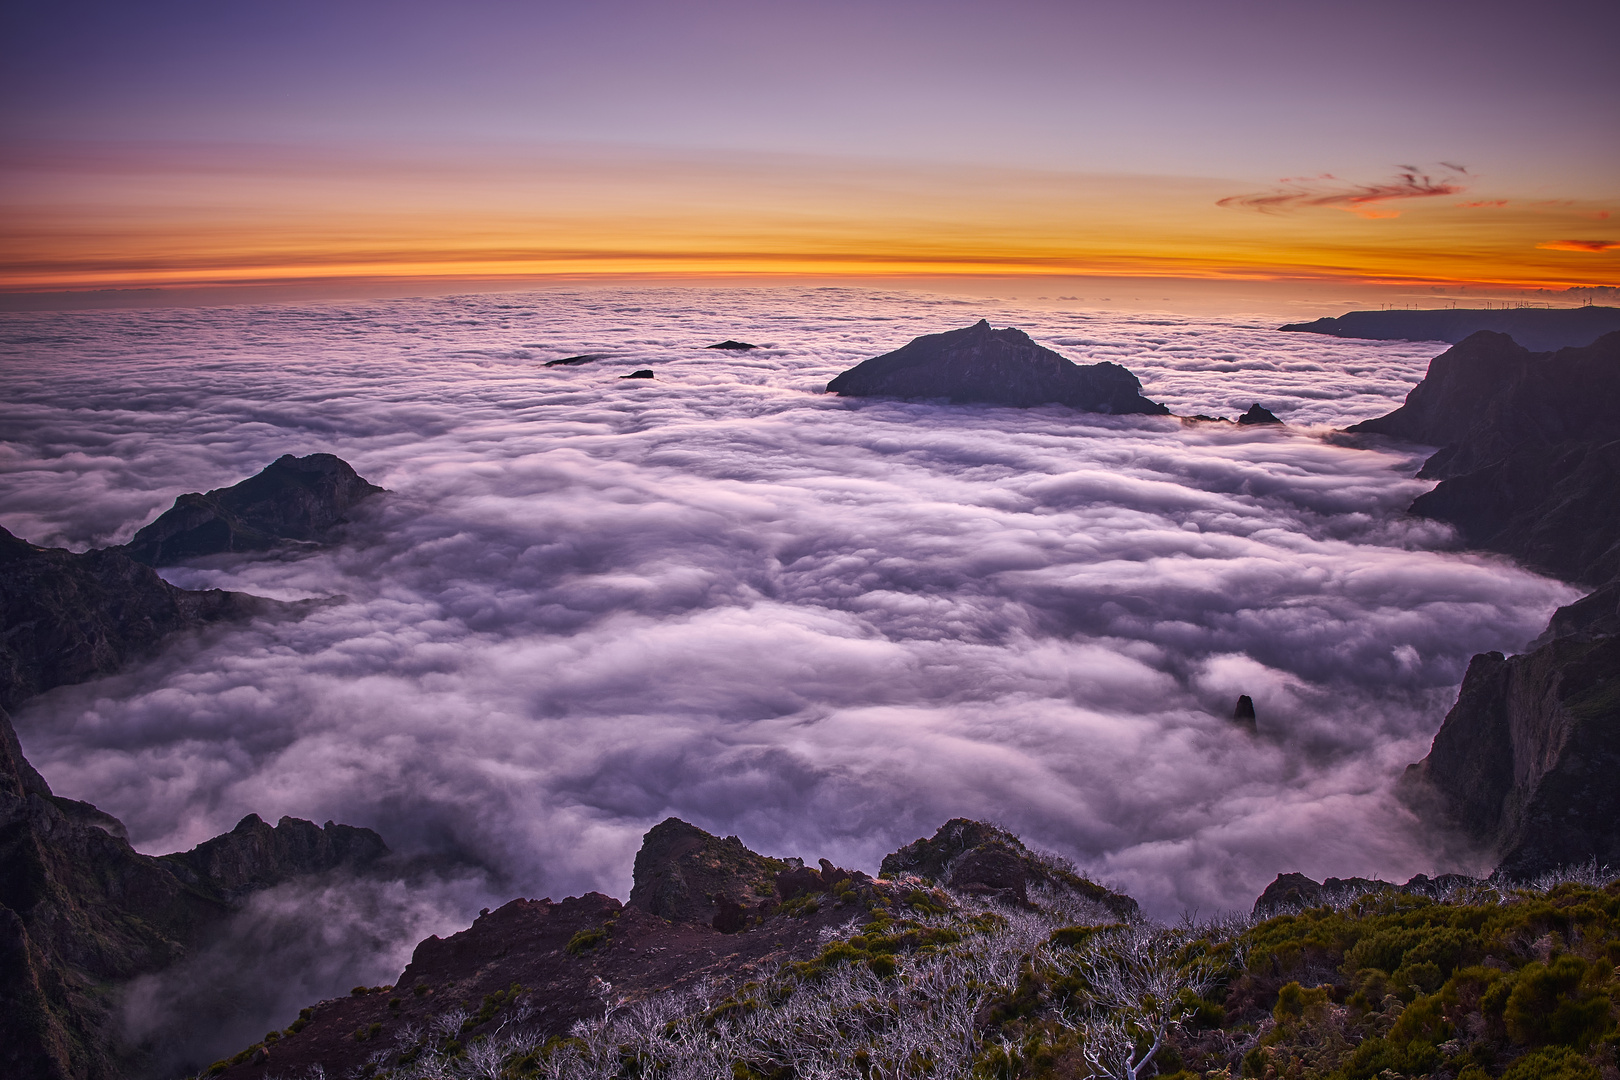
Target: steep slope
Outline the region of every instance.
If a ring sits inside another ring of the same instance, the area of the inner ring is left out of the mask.
[[[176,588],[117,549],[95,550],[81,554],[33,545],[0,528],[0,709],[12,709],[24,699],[59,685],[76,683],[117,670],[129,659],[151,652],[166,635],[212,622],[295,608],[291,605],[222,590],[190,591]]]
[[[1524,877],[1590,859],[1620,863],[1620,788],[1613,783],[1620,761],[1620,498],[1620,333],[1606,335],[1588,347],[1533,354],[1503,335],[1480,332],[1433,360],[1427,375],[1396,412],[1348,429],[1357,434],[1382,434],[1441,446],[1419,474],[1444,479],[1412,504],[1412,513],[1449,522],[1468,545],[1508,554],[1536,569],[1597,588],[1589,597],[1554,614],[1545,633],[1524,656],[1477,655],[1426,759],[1409,770],[1403,788],[1416,806],[1431,806],[1494,854],[1504,872]]]
[[[388,851],[379,836],[369,830],[283,818],[275,829],[251,815],[230,832],[184,853],[154,858],[133,851],[120,822],[89,804],[55,796],[23,757],[8,716],[0,711],[0,956],[0,1076],[92,1079],[125,1076],[134,1063],[120,1056],[111,1024],[118,983],[168,965],[234,910],[233,903],[247,894],[303,874],[368,865]]]
[[[945,398],[954,403],[985,403],[1026,407],[1048,404],[1063,404],[1083,411],[1118,414],[1167,415],[1167,408],[1140,396],[1140,381],[1127,369],[1108,362],[1082,367],[1032,341],[1025,332],[1012,328],[996,330],[983,320],[963,329],[919,337],[899,349],[865,361],[834,378],[827,386],[828,392],[850,397],[889,397],[918,400]]]

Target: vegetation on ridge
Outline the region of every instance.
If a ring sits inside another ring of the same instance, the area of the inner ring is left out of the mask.
[[[842,926],[828,929],[820,954],[757,979],[629,1000],[600,982],[601,1013],[560,1038],[539,1035],[521,986],[473,1008],[451,1008],[431,1023],[366,1034],[380,1045],[357,1075],[395,1080],[572,1078],[789,1080],[924,1077],[994,1080],[1072,1077],[1320,1080],[1608,1080],[1616,1076],[1616,965],[1620,963],[1620,881],[1591,869],[1546,877],[1526,887],[1474,882],[1429,895],[1377,888],[1274,914],[1165,926],[1138,919],[1119,923],[1099,903],[1045,884],[1030,891],[1029,904],[1003,905],[967,897],[917,888],[918,905],[899,890]]]

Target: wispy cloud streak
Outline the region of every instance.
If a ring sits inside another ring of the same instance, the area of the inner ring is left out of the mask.
[[[1468,174],[1461,165],[1441,164],[1438,178],[1413,166],[1403,166],[1394,178],[1378,183],[1350,184],[1330,174],[1307,178],[1285,178],[1279,187],[1270,191],[1229,197],[1218,200],[1217,206],[1250,209],[1269,214],[1284,213],[1312,207],[1324,207],[1349,211],[1368,218],[1398,217],[1398,212],[1382,209],[1385,204],[1397,201],[1456,195],[1468,190],[1460,180]]]

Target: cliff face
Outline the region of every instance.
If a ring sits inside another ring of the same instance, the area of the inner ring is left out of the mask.
[[[288,542],[316,542],[341,521],[356,503],[384,490],[364,480],[343,460],[331,454],[314,454],[299,458],[286,454],[256,475],[230,487],[181,495],[170,509],[139,531],[124,550],[134,560],[153,566],[169,565],[187,558],[216,553],[266,550]]]
[[[8,716],[0,711],[0,958],[0,1075],[87,1080],[126,1076],[132,1062],[120,1056],[111,1022],[118,983],[169,965],[230,913],[237,898],[301,874],[366,866],[387,851],[379,836],[369,830],[283,818],[275,830],[252,815],[230,833],[184,853],[161,857],[144,856],[129,846],[122,823],[88,804],[58,797],[23,758]]]
[[[0,709],[11,709],[26,698],[59,685],[76,683],[117,670],[130,658],[149,652],[168,634],[210,623],[289,607],[256,597],[218,590],[192,591],[178,589],[116,549],[96,550],[81,554],[29,544],[0,527]]]
[[[1457,702],[1447,716],[1425,760],[1412,768],[1413,776],[1441,794],[1453,820],[1498,855],[1500,871],[1518,879],[1595,858],[1600,864],[1620,865],[1620,717],[1620,637],[1611,635],[1584,641],[1572,636],[1554,640],[1524,655],[1507,658],[1496,652],[1474,657]]]
[[[1167,415],[1168,409],[1141,396],[1139,379],[1123,367],[1107,362],[1083,367],[1033,342],[1024,332],[1013,328],[995,330],[983,319],[971,327],[917,338],[900,349],[865,361],[831,380],[826,390],[842,396],[865,397],[878,396],[920,400],[944,398],[954,403],[986,403],[1025,407],[1060,403],[1086,412]]]
[[[1504,872],[1520,877],[1591,859],[1620,863],[1620,786],[1612,783],[1620,756],[1620,513],[1620,333],[1606,335],[1588,347],[1533,354],[1503,335],[1480,332],[1436,359],[1400,410],[1349,429],[1441,445],[1419,474],[1444,479],[1412,504],[1411,512],[1451,523],[1468,545],[1507,554],[1543,572],[1599,588],[1588,597],[1555,613],[1546,632],[1524,656],[1474,656],[1458,696],[1424,761],[1408,770],[1409,792],[1436,794],[1445,817],[1495,853]]]

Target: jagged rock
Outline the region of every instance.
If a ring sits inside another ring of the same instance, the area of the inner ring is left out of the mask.
[[[1558,638],[1527,654],[1509,658],[1494,652],[1473,657],[1456,704],[1449,712],[1425,760],[1412,767],[1405,781],[1415,796],[1436,793],[1451,821],[1498,856],[1501,873],[1520,878],[1595,858],[1601,863],[1620,865],[1620,715],[1620,636]]]
[[[954,403],[987,403],[1025,407],[1060,403],[1086,412],[1165,415],[1168,409],[1141,396],[1139,380],[1127,369],[1108,362],[1082,367],[1032,341],[1025,333],[1014,328],[995,330],[985,319],[970,327],[917,338],[900,349],[866,360],[831,380],[827,392],[854,397],[882,396],[917,400],[946,399]]]
[[[1232,718],[1234,722],[1245,726],[1251,730],[1255,730],[1257,726],[1257,715],[1252,698],[1248,695],[1240,695],[1235,706]]]
[[[118,670],[130,658],[150,652],[168,634],[222,620],[245,618],[256,614],[294,610],[297,606],[221,590],[191,591],[176,588],[116,548],[78,553],[32,545],[0,528],[0,709],[15,708],[23,699],[57,686],[76,683]]]
[[[655,378],[654,372],[650,369],[640,369],[620,377],[622,379],[651,379]]]
[[[306,820],[283,816],[274,829],[253,813],[248,815],[230,832],[206,841],[190,851],[160,857],[174,873],[190,883],[202,885],[233,902],[249,892],[275,885],[296,876],[344,867],[361,870],[389,852],[380,835],[372,830],[327,822],[323,827]]]
[[[629,905],[670,921],[713,925],[725,901],[740,908],[750,908],[776,900],[775,876],[788,868],[786,862],[761,856],[747,849],[736,836],[718,838],[673,816],[648,831],[635,860]]]
[[[319,542],[339,523],[356,503],[385,490],[361,479],[347,463],[332,454],[314,454],[300,458],[285,454],[256,475],[230,487],[181,495],[170,509],[140,530],[124,550],[131,558],[151,566],[169,565],[187,558],[225,552],[268,550],[289,542]]]
[[[1263,892],[1252,907],[1256,916],[1268,916],[1293,910],[1310,908],[1321,903],[1365,893],[1388,890],[1425,895],[1435,895],[1460,886],[1483,884],[1480,880],[1462,875],[1448,874],[1433,878],[1420,874],[1401,885],[1381,880],[1356,877],[1342,879],[1330,877],[1320,883],[1298,872],[1280,874]]]
[[[591,362],[608,357],[611,354],[582,354],[573,356],[546,361],[544,366],[548,367],[561,366],[575,366]]]
[[[752,344],[730,339],[705,347],[711,349],[743,351],[750,350],[757,348],[758,346]]]
[[[1139,907],[1133,899],[1082,878],[1059,860],[1041,856],[1027,848],[1016,836],[992,825],[958,817],[944,824],[932,838],[919,839],[884,858],[879,875],[886,880],[914,876],[961,891],[981,893],[1025,903],[1030,885],[1037,884],[1066,888],[1105,907],[1120,919],[1134,917]]]
[[[1286,325],[1279,330],[1318,333],[1340,337],[1385,340],[1443,341],[1457,343],[1482,330],[1511,336],[1531,349],[1549,350],[1589,344],[1603,334],[1620,330],[1620,309],[1598,306],[1558,309],[1466,309],[1371,311],[1352,311],[1342,316]]]
[[[1243,415],[1238,418],[1237,423],[1241,425],[1261,425],[1282,424],[1281,420],[1258,403],[1254,403]]]
[[[307,871],[364,865],[386,848],[374,832],[329,825],[327,831],[289,818],[275,831],[260,823],[177,856],[151,857],[132,850],[121,822],[91,805],[58,797],[23,757],[8,716],[0,710],[0,955],[0,1075],[108,1080],[128,1074],[131,1063],[117,1046],[110,1015],[117,998],[108,990],[140,974],[159,970],[181,957],[234,910],[233,899]],[[327,845],[309,843],[310,831],[329,838]],[[226,876],[216,879],[208,872],[217,866]]]

